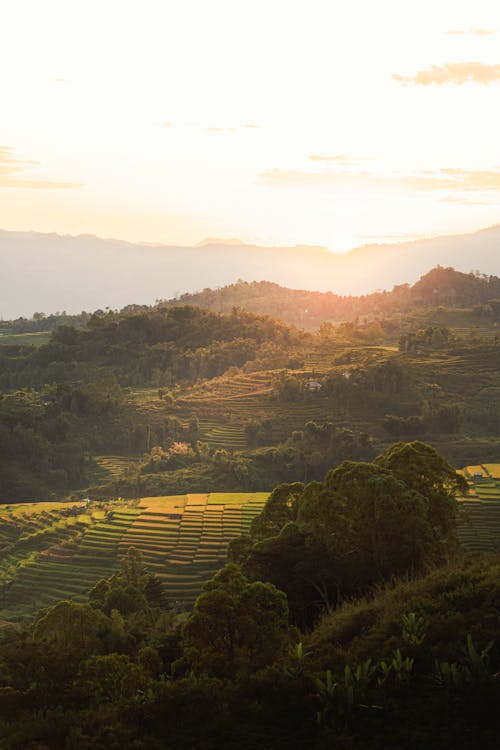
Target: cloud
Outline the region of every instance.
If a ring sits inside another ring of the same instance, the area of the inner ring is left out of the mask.
[[[445,169],[424,172],[414,175],[408,175],[401,178],[402,182],[408,186],[415,189],[428,190],[439,190],[448,189],[463,192],[500,191],[500,168],[489,170],[464,170],[456,168],[443,168]]]
[[[339,155],[333,155],[313,154],[308,157],[310,161],[316,162],[320,162],[333,165],[348,166],[353,166],[357,165],[363,161],[366,161],[366,159],[354,157],[349,157],[341,154]]]
[[[435,84],[440,85],[452,83],[455,84],[462,84],[468,82],[474,82],[486,85],[500,80],[500,64],[485,64],[475,61],[470,62],[456,63],[448,63],[442,66],[437,66],[433,65],[429,70],[420,70],[413,76],[405,76],[394,74],[393,79],[401,83],[405,83],[419,85],[428,85]]]
[[[387,187],[425,192],[442,191],[467,194],[500,191],[500,167],[488,170],[467,170],[456,168],[445,168],[438,170],[425,170],[408,174],[394,172],[385,174],[367,171],[356,171],[345,168],[333,171],[329,169],[312,171],[289,170],[276,168],[265,171],[259,175],[258,180],[261,185],[273,187],[290,188],[332,189],[339,188],[362,187],[366,188]]]
[[[449,35],[464,35],[487,36],[492,35],[496,33],[496,29],[474,28],[473,29],[463,30],[458,29],[456,30],[450,30],[446,32]]]
[[[498,201],[472,200],[462,195],[450,195],[440,198],[440,202],[453,203],[458,203],[464,206],[489,206],[498,205]]]
[[[288,170],[277,168],[265,171],[259,175],[259,181],[263,184],[270,186],[281,187],[334,187],[340,184],[344,185],[349,181],[358,180],[360,176],[352,172],[344,170],[333,172],[329,171],[311,172],[296,170]]]
[[[216,127],[214,126],[206,128],[206,132],[234,133],[240,130],[249,129],[258,129],[262,126],[255,124],[249,123],[249,124],[227,127],[218,126]]]
[[[0,187],[32,188],[33,189],[71,189],[83,187],[83,184],[46,180],[32,179],[24,177],[24,173],[34,167],[38,166],[40,162],[16,159],[12,155],[12,148],[4,146],[0,146]]]

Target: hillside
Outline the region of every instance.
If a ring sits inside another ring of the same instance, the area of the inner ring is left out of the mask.
[[[142,553],[145,564],[161,581],[165,597],[171,607],[181,610],[190,608],[204,585],[226,561],[228,541],[247,531],[253,518],[259,513],[269,493],[207,493],[170,497],[144,498],[130,502],[111,501],[107,503],[36,503],[11,506],[0,505],[0,620],[28,619],[37,609],[52,605],[61,599],[84,601],[92,587],[102,578],[112,575],[119,567],[120,560],[131,546]]]
[[[190,247],[179,247],[140,245],[88,236],[73,237],[45,234],[0,231],[0,254],[2,269],[2,292],[0,304],[0,317],[9,319],[39,311],[51,313],[61,309],[71,313],[108,307],[119,308],[131,303],[152,304],[155,300],[234,283],[240,278],[248,282],[266,280],[296,289],[331,291],[337,294],[367,294],[379,289],[390,289],[395,285],[415,281],[436,263],[466,272],[479,268],[486,274],[500,274],[500,256],[498,252],[500,228],[493,227],[470,235],[444,237],[401,244],[364,246],[343,254],[335,254],[322,247],[271,248],[219,243]],[[18,292],[20,278],[23,286],[22,298]]]
[[[0,666],[0,732],[7,750],[42,747],[156,750],[289,748],[319,750],[334,746],[356,750],[477,748],[494,750],[498,736],[498,555],[462,555],[455,545],[456,493],[467,489],[467,482],[429,446],[417,441],[398,444],[372,462],[346,461],[329,471],[322,482],[281,484],[270,493],[151,498],[127,502],[29,505],[0,508],[1,557],[5,567],[0,606]],[[488,504],[499,505],[491,490],[500,465],[468,466],[463,472]],[[193,609],[185,610],[199,592]],[[227,541],[229,562],[223,563]]]
[[[455,466],[498,459],[500,414],[499,353],[494,306],[479,305],[478,326],[469,326],[475,308],[423,307],[405,315],[364,323],[323,326],[317,334],[306,333],[271,318],[239,310],[224,315],[193,307],[132,308],[122,312],[92,316],[85,328],[62,326],[54,331],[48,343],[38,346],[0,346],[0,382],[5,391],[0,400],[0,441],[4,466],[0,480],[0,497],[6,501],[57,498],[77,489],[89,489],[95,497],[166,495],[213,491],[257,491],[285,480],[318,478],[334,463],[347,458],[369,460],[394,439],[423,438],[437,447]],[[465,276],[465,280],[482,289],[487,280]]]
[[[110,576],[118,570],[120,562],[130,546],[141,552],[146,566],[162,583],[164,596],[170,607],[180,611],[191,608],[206,582],[226,563],[228,544],[242,534],[248,534],[253,519],[263,511],[269,492],[235,493],[216,492],[162,497],[145,497],[138,500],[80,501],[61,503],[30,503],[0,506],[0,621],[29,619],[39,608],[53,605],[63,598],[83,603],[92,588],[101,578]],[[457,498],[460,509],[458,535],[463,551],[469,553],[500,552],[500,464],[468,466],[461,472],[468,480],[468,493]]]

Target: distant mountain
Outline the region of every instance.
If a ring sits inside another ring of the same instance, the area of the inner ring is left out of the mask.
[[[84,235],[75,237],[25,232],[0,231],[0,316],[5,319],[41,312],[92,310],[105,307],[120,308],[130,303],[148,304],[185,293],[231,284],[240,279],[247,281],[266,280],[297,289],[331,291],[337,294],[366,294],[378,289],[390,289],[397,284],[415,281],[432,266],[439,264],[467,272],[477,268],[487,274],[500,274],[500,225],[469,235],[442,237],[395,245],[372,245],[360,247],[341,255],[332,254],[325,248],[313,246],[279,247],[268,248],[216,240],[194,247],[181,247],[142,245]]]

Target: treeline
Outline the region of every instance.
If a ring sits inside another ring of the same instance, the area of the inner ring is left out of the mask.
[[[293,347],[300,342],[303,334],[286,325],[267,316],[258,316],[238,309],[227,315],[221,315],[192,307],[175,308],[93,315],[84,328],[61,326],[54,331],[49,342],[38,348],[6,346],[0,348],[0,388],[7,389],[17,387],[31,387],[40,388],[46,383],[75,382],[89,382],[111,370],[123,385],[146,385],[169,386],[175,383],[215,377],[233,366],[240,367],[261,357],[269,358],[289,352],[293,358]]]
[[[139,468],[109,482],[90,489],[90,496],[119,496],[128,497],[222,491],[262,491],[284,481],[319,479],[332,464],[348,458],[368,460],[375,455],[379,447],[378,443],[360,431],[336,427],[332,423],[318,424],[311,421],[306,424],[304,430],[294,431],[290,437],[278,445],[234,452],[218,448],[211,448],[202,442],[193,440],[189,443],[169,440],[166,448],[155,446]]]
[[[35,312],[31,318],[21,317],[12,320],[0,321],[0,333],[5,334],[33,333],[45,331],[51,331],[60,326],[69,326],[82,327],[86,325],[92,316],[92,313],[84,311],[78,314],[69,314],[64,311],[50,314],[46,314],[42,312]],[[104,315],[105,311],[98,310],[93,314],[100,315]]]

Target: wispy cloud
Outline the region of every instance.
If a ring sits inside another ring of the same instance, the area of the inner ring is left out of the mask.
[[[485,64],[475,61],[470,62],[450,63],[440,66],[433,65],[430,69],[417,71],[416,75],[410,76],[405,76],[397,74],[392,75],[393,79],[401,83],[407,84],[424,85],[463,84],[467,82],[473,82],[487,85],[500,80],[500,64]]]
[[[238,131],[250,129],[252,130],[261,128],[261,126],[252,122],[247,124],[234,126],[215,126],[207,127],[206,130],[207,132],[222,133],[234,133]]]
[[[433,171],[429,171],[414,175],[407,175],[402,178],[403,182],[409,187],[416,189],[427,190],[442,190],[449,189],[454,191],[467,192],[496,191],[500,190],[500,167],[490,170],[466,170],[455,168],[447,168]]]
[[[342,154],[336,155],[313,154],[308,157],[312,162],[321,162],[325,164],[329,164],[335,166],[339,166],[348,167],[357,165],[366,160],[367,159],[356,157],[350,157]]]
[[[39,165],[38,161],[16,159],[12,154],[13,149],[5,146],[0,146],[0,187],[30,188],[35,189],[71,189],[83,187],[83,184],[48,180],[43,180],[30,178],[24,176],[27,171]]]
[[[500,167],[488,170],[466,170],[458,168],[445,168],[437,170],[426,170],[410,173],[381,173],[366,171],[357,171],[345,168],[335,170],[327,169],[313,171],[289,170],[276,168],[268,170],[260,174],[258,179],[260,184],[271,187],[292,188],[331,189],[357,187],[391,187],[416,191],[443,191],[466,194],[496,191],[500,191]]]
[[[451,194],[440,198],[440,202],[451,203],[457,203],[464,206],[489,206],[498,205],[498,201],[476,200],[463,195],[454,195]]]
[[[347,170],[327,171],[311,171],[289,170],[278,168],[274,168],[264,172],[259,175],[259,182],[265,185],[277,187],[306,187],[317,188],[328,187],[333,188],[339,185],[345,185],[350,181],[354,181],[358,182],[362,179],[369,179],[373,176],[369,174],[361,175]]]
[[[470,29],[459,29],[446,31],[448,35],[466,35],[483,36],[487,36],[492,35],[496,33],[496,29],[476,28]]]

